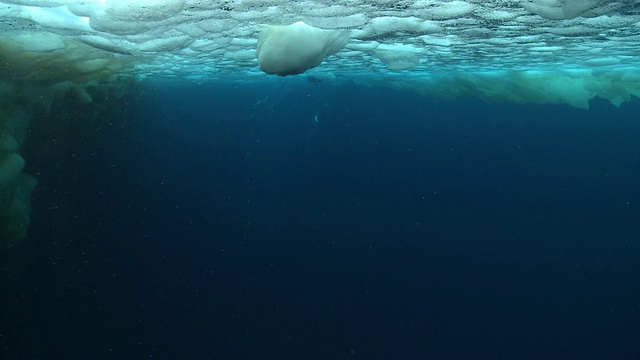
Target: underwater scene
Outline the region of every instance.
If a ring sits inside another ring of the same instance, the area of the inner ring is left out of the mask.
[[[472,99],[454,101],[431,99],[410,93],[344,83],[328,85],[286,79],[254,84],[184,85],[163,82],[117,104],[80,127],[84,110],[59,109],[69,114],[54,121],[68,123],[63,131],[44,123],[25,144],[26,169],[40,179],[33,196],[32,221],[26,241],[2,252],[2,315],[0,343],[3,359],[50,358],[70,359],[149,358],[172,359],[637,359],[640,354],[640,241],[640,146],[640,100],[616,108],[597,101],[589,112],[564,106],[490,104]],[[40,154],[29,154],[29,147],[44,149]]]
[[[640,1],[634,0],[369,0],[223,0],[0,0],[0,360],[47,359],[214,359],[227,360],[296,359],[397,359],[640,360]]]

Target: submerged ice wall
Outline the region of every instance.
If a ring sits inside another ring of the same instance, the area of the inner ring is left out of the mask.
[[[0,34],[0,245],[14,245],[25,239],[30,221],[31,195],[37,183],[36,178],[24,172],[25,161],[20,152],[34,118],[47,116],[57,98],[71,96],[81,103],[90,103],[94,100],[91,94],[98,88],[106,89],[121,84],[118,71],[124,69],[130,60],[123,58],[118,58],[112,54],[80,43],[71,38],[61,36],[42,30],[36,31],[30,30],[8,31],[5,27]],[[10,24],[12,20],[4,18],[0,20],[0,26]],[[24,22],[21,26],[27,26]]]
[[[157,78],[203,81],[258,81],[267,76],[263,71],[279,75],[303,74],[314,81],[344,78],[362,83],[396,87],[435,96],[455,97],[470,96],[495,101],[566,104],[587,110],[590,100],[600,97],[618,106],[640,95],[640,0],[369,0],[365,1],[329,0],[286,1],[279,0],[0,0],[0,229],[0,242],[14,243],[20,240],[28,223],[29,197],[36,180],[22,173],[24,165],[19,149],[34,111],[46,113],[58,96],[74,96],[85,104],[93,101],[92,91],[101,87],[124,87],[132,81]],[[305,29],[307,35],[291,34],[269,40],[268,35],[284,29]],[[306,26],[287,26],[303,21]]]
[[[29,120],[26,109],[16,105],[15,89],[11,84],[0,81],[0,238],[3,243],[11,245],[21,241],[26,235],[26,230],[30,220],[30,199],[31,193],[36,184],[36,179],[27,174],[22,173],[25,163],[19,152],[20,146],[24,140]]]

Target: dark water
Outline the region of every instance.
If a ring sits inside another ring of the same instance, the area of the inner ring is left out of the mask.
[[[27,169],[41,180],[35,195],[31,235],[21,246],[2,252],[0,307],[0,359],[640,359],[640,101],[617,108],[595,100],[589,112],[562,106],[488,104],[475,99],[437,100],[397,91],[346,84],[328,85],[279,80],[261,85],[182,86],[162,83],[118,107],[111,125],[65,130],[66,143],[55,142],[55,133],[40,135],[51,151],[39,157],[34,149]]]

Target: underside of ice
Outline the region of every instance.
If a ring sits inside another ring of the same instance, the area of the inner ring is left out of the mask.
[[[477,0],[355,1],[350,0],[268,1],[246,0],[211,1],[195,0],[2,0],[0,10],[0,52],[2,77],[52,84],[67,82],[81,84],[98,80],[104,82],[121,79],[172,78],[212,81],[228,76],[252,79],[268,76],[261,71],[256,52],[260,32],[302,21],[319,34],[347,34],[340,48],[318,53],[320,57],[299,69],[279,70],[278,64],[270,63],[271,72],[282,75],[296,74],[306,70],[306,76],[323,79],[340,77],[412,89],[429,94],[448,96],[470,95],[490,99],[522,102],[565,103],[584,108],[593,97],[602,97],[618,105],[639,94],[640,42],[640,0],[508,0],[486,1]],[[278,41],[280,48],[269,48],[270,59],[287,59],[298,54],[290,51],[298,46]]]

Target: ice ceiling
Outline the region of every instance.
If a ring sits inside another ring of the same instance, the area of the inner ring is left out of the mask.
[[[363,81],[380,82],[445,96],[470,95],[502,100],[566,103],[585,109],[592,97],[601,96],[618,106],[640,92],[640,0],[562,0],[478,0],[454,1],[418,0],[414,1],[380,0],[287,1],[275,0],[1,0],[0,5],[0,53],[11,76],[42,81],[83,83],[97,78],[142,77],[167,77],[214,80],[229,75],[251,78],[265,76],[260,70],[256,56],[258,35],[267,25],[287,25],[300,21],[319,29],[347,32],[349,41],[334,55],[329,55],[319,67],[307,72],[307,76],[324,79],[336,77],[356,77]]]

